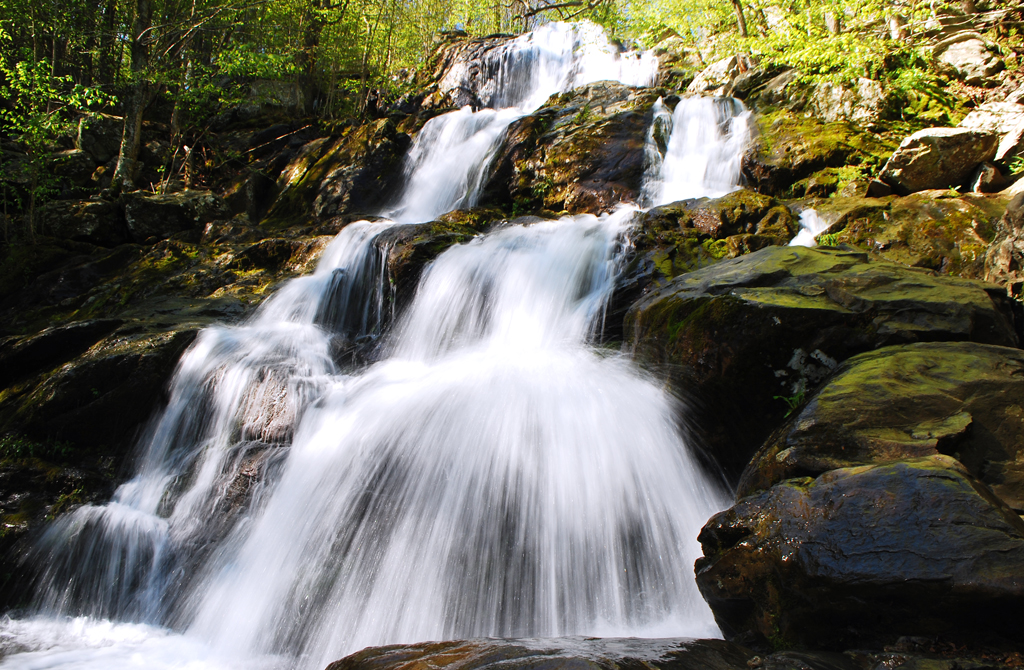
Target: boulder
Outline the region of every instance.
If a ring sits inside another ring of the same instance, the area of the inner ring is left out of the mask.
[[[80,187],[89,184],[96,166],[91,155],[84,151],[75,149],[56,152],[50,156],[50,161],[54,175],[68,181],[71,185]]]
[[[853,245],[867,251],[871,257],[967,278],[979,279],[983,277],[986,251],[995,234],[995,224],[1001,214],[1002,204],[987,198],[973,196],[951,197],[948,190],[919,192],[903,198],[865,198],[836,196],[825,200],[805,201],[805,205],[815,209],[821,219],[830,224],[826,232],[836,234],[836,243]]]
[[[1009,294],[1019,299],[1024,293],[1024,192],[1015,195],[1011,200],[1002,219],[997,224],[995,237],[985,256],[984,271],[985,280],[1004,286]]]
[[[989,102],[983,104],[969,114],[960,122],[959,127],[998,134],[999,142],[994,158],[995,161],[1006,162],[1018,156],[1024,155],[1024,104],[1008,102]]]
[[[1024,350],[965,342],[943,342],[887,347],[849,358],[799,412],[765,444],[746,469],[737,490],[737,497],[748,496],[792,477],[817,476],[829,470],[941,454],[953,456],[1019,514],[1024,512],[1024,373]]]
[[[880,172],[879,178],[891,185],[902,194],[929,189],[938,189],[961,186],[981,163],[993,160],[999,141],[999,136],[994,133],[964,128],[929,128],[918,131],[904,139]]]
[[[479,200],[480,206],[496,206],[521,212],[544,210],[551,212],[598,213],[609,210],[620,202],[636,201],[640,196],[645,164],[645,142],[653,115],[652,108],[658,96],[654,90],[633,88],[613,82],[598,82],[552,98],[547,106],[510,124],[502,147],[489,168]]]
[[[93,113],[82,117],[79,122],[78,132],[76,138],[76,148],[89,154],[96,163],[106,163],[119,155],[124,123],[122,118],[100,113]]]
[[[126,194],[124,201],[126,225],[131,239],[137,242],[153,241],[166,238],[172,234],[187,231],[201,231],[204,225],[217,218],[226,218],[228,212],[220,197],[209,191],[186,190],[179,193],[169,194],[147,194],[140,192]]]
[[[971,31],[963,31],[952,35],[937,43],[932,51],[933,56],[938,62],[947,66],[961,79],[971,86],[982,86],[989,83],[989,78],[1005,68],[1005,63],[995,53],[986,39],[978,33]]]
[[[861,124],[876,122],[882,118],[889,101],[881,82],[861,77],[850,87],[826,81],[818,85],[810,97],[810,107],[825,122],[849,121]]]
[[[734,481],[783,416],[844,360],[856,354],[887,345],[926,341],[966,340],[1011,347],[1018,345],[1012,300],[990,285],[869,259],[867,253],[774,246],[680,276],[644,296],[631,307],[625,318],[626,348],[643,364],[660,371],[694,408],[688,415],[706,444],[710,455]]]
[[[756,62],[748,54],[736,54],[722,59],[708,66],[697,75],[686,89],[689,94],[713,94],[723,88],[728,88],[741,76],[756,67]]]
[[[754,656],[752,652],[738,645],[719,640],[613,638],[573,638],[536,640],[513,640],[483,639],[463,641],[436,642],[368,648],[327,665],[327,670],[396,670],[422,667],[440,670],[539,670],[543,668],[574,670],[619,670],[625,668],[645,668],[653,670],[748,670],[748,661]]]
[[[1018,623],[1024,612],[1024,522],[950,456],[937,455],[891,463],[836,469],[815,478],[787,480],[764,492],[743,499],[708,522],[699,535],[704,555],[695,565],[697,584],[727,639],[760,647],[828,649],[878,648],[895,643],[901,637],[952,634],[980,637],[1003,636],[1019,643],[1024,637]]]
[[[759,107],[767,107],[779,105],[787,107],[801,107],[804,102],[805,87],[800,84],[800,71],[793,69],[789,69],[773,77],[753,90],[747,98],[747,103]]]
[[[89,243],[105,247],[113,247],[128,241],[129,237],[121,209],[113,202],[101,200],[56,200],[48,203],[42,208],[40,218],[43,230],[53,237]]]
[[[864,170],[871,171],[882,164],[895,147],[885,138],[848,122],[825,123],[813,116],[785,109],[773,109],[757,116],[757,137],[743,159],[742,174],[751,188],[769,195],[782,195],[794,183],[826,168],[839,168],[845,166],[861,166]]]
[[[122,325],[123,321],[116,319],[97,319],[95,320],[75,322],[64,325],[51,327],[37,334],[24,338],[11,338],[0,342],[0,387],[6,387],[23,375],[41,370],[49,366],[65,362],[80,354],[114,330]]]
[[[1000,190],[1008,183],[998,167],[989,162],[983,162],[978,167],[970,179],[968,185],[969,190],[974,193],[992,193]]]
[[[492,62],[514,37],[506,35],[499,35],[470,39],[461,39],[464,35],[448,34],[448,43],[440,45],[434,52],[432,62],[427,65],[430,84],[426,87],[427,93],[422,106],[427,109],[459,108],[468,105],[478,108],[492,106],[498,99],[497,79],[486,75],[492,71]]]

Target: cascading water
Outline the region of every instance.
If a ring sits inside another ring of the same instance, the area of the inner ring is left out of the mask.
[[[477,95],[485,109],[473,110],[470,106],[429,120],[414,141],[404,165],[405,187],[393,206],[383,214],[390,219],[405,222],[425,222],[456,208],[469,208],[477,203],[487,161],[495,152],[498,143],[511,123],[539,108],[551,95],[601,80],[613,80],[634,86],[646,86],[653,83],[657,74],[657,60],[648,52],[621,54],[610,44],[600,27],[589,23],[571,24],[551,23],[487,52],[484,69],[495,73]]]
[[[0,665],[6,668],[323,667],[327,662],[368,645],[466,637],[594,635],[715,636],[718,630],[691,577],[698,529],[726,500],[699,474],[680,437],[673,400],[620,354],[594,346],[634,209],[622,208],[611,215],[570,217],[528,226],[508,226],[446,251],[425,271],[412,303],[391,327],[382,251],[373,238],[391,222],[349,224],[327,248],[314,274],[286,284],[242,326],[207,328],[178,364],[168,406],[150,429],[136,476],[104,507],[86,506],[54,523],[31,558],[41,564],[37,617],[0,624]],[[427,125],[402,203],[420,219],[468,196],[491,147],[474,168],[439,184],[455,196],[413,196],[416,180],[452,145],[428,140]],[[542,33],[513,42],[497,70],[506,83],[493,94],[494,104],[518,104],[515,114],[548,95],[532,84],[506,91],[523,62],[533,74],[550,70],[522,44],[546,43]],[[588,81],[592,61],[577,56],[559,87]],[[706,170],[693,187],[694,196],[735,188]],[[372,348],[377,363],[342,366],[343,351]],[[668,140],[663,162],[676,161],[676,142]],[[489,122],[463,109],[450,117]],[[672,136],[687,123],[675,120]]]

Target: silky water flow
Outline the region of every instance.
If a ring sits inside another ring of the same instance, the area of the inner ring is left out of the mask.
[[[171,383],[169,403],[148,429],[135,475],[105,506],[84,506],[54,522],[28,559],[41,566],[34,614],[0,624],[4,668],[317,668],[365,646],[472,637],[632,636],[718,636],[718,630],[691,577],[700,526],[727,503],[723,492],[701,473],[682,440],[675,401],[625,357],[596,343],[636,209],[626,206],[601,217],[582,215],[525,226],[507,226],[447,250],[426,269],[411,303],[401,316],[392,314],[381,232],[397,222],[350,223],[325,250],[314,274],[287,282],[242,325],[206,328],[182,358]],[[629,84],[650,83],[648,56],[618,57],[594,28],[554,24],[499,49],[486,110],[461,109],[420,132],[407,162],[407,185],[389,214],[397,221],[425,220],[472,201],[474,184],[501,137],[490,125],[505,110],[510,120],[538,106],[549,94],[616,73]],[[647,205],[736,189],[738,158],[725,150],[745,142],[745,112],[736,101],[683,101],[671,112],[660,102],[648,142]],[[474,137],[474,167],[437,181],[456,146],[451,137]],[[706,156],[703,169],[671,172],[681,150]],[[448,126],[469,125],[441,141]],[[338,354],[373,351],[370,358]]]

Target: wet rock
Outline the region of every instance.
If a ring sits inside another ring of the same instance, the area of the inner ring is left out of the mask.
[[[150,195],[139,192],[124,195],[125,219],[130,238],[137,242],[155,241],[183,231],[201,230],[206,223],[218,218],[225,218],[227,211],[220,197],[208,191],[188,190],[179,193]]]
[[[478,640],[425,643],[368,648],[328,665],[327,670],[398,670],[402,668],[425,667],[456,670],[524,670],[561,669],[574,670],[618,670],[626,668],[648,668],[654,670],[749,670],[747,663],[753,656],[752,652],[738,645],[719,640],[611,638],[575,638],[507,640]]]
[[[952,35],[944,39],[933,48],[933,57],[939,62],[951,68],[960,79],[973,86],[983,86],[989,83],[989,78],[1005,68],[1005,63],[996,54],[982,35],[971,31],[964,31]]]
[[[53,237],[78,241],[106,247],[112,247],[127,242],[129,238],[122,211],[116,203],[100,200],[58,200],[47,203],[41,210],[40,218],[43,230]]]
[[[793,477],[816,476],[833,469],[942,454],[953,456],[1015,511],[1024,512],[1024,372],[1024,351],[960,341],[956,343],[920,343],[879,349],[848,359],[799,413],[768,441],[744,472],[736,496],[747,496]]]
[[[960,123],[959,127],[998,134],[1000,140],[993,160],[1005,163],[1017,156],[1024,155],[1024,104],[1009,102],[987,102],[968,114]]]
[[[599,82],[552,98],[546,107],[511,124],[502,147],[491,166],[482,190],[480,204],[527,212],[542,210],[575,213],[599,213],[610,209],[619,202],[635,202],[640,194],[644,169],[644,147],[657,93],[647,89],[636,89],[613,82]]]
[[[290,266],[306,264],[314,254],[318,254],[329,240],[321,238],[311,240],[294,240],[275,238],[269,238],[260,241],[239,251],[227,265],[229,268],[243,270],[263,269],[279,272]]]
[[[997,224],[995,237],[985,256],[984,269],[984,280],[998,284],[1006,288],[1008,294],[1020,298],[1024,291],[1024,193],[1019,193],[1011,199],[1004,215]]]
[[[76,148],[90,154],[96,163],[105,163],[117,157],[119,153],[124,123],[122,118],[99,113],[85,115],[79,122],[78,133],[76,139]]]
[[[880,172],[879,178],[893,186],[895,190],[903,194],[929,189],[939,189],[958,186],[964,183],[979,164],[994,159],[999,139],[997,134],[961,128],[929,128],[917,132],[904,139]]]
[[[709,521],[699,535],[704,555],[695,566],[697,582],[727,639],[762,647],[830,649],[882,647],[902,636],[931,636],[947,633],[1005,636],[1018,641],[1023,637],[1016,623],[1024,613],[1024,522],[951,457],[940,455],[891,463],[832,470],[815,479],[791,479],[744,500]]]
[[[791,407],[832,373],[839,363],[850,356],[886,345],[923,341],[966,340],[1011,347],[1018,345],[1011,300],[982,283],[953,278],[870,259],[866,253],[796,247],[771,247],[683,275],[647,294],[631,307],[625,318],[626,346],[641,362],[660,371],[694,408],[688,415],[696,418],[712,458],[734,479]]]
[[[866,171],[882,164],[894,148],[886,139],[847,122],[823,123],[816,118],[784,109],[776,109],[757,116],[758,136],[743,159],[742,174],[753,189],[769,195],[781,195],[794,183],[826,168],[838,168],[844,166],[862,166]]]
[[[491,69],[489,61],[493,59],[495,51],[509,43],[515,37],[506,35],[499,35],[470,39],[461,39],[456,38],[438,48],[434,53],[434,60],[427,66],[432,73],[429,79],[432,83],[427,87],[423,107],[427,109],[439,109],[458,108],[468,105],[478,108],[492,106],[499,94],[497,79],[488,75]]]

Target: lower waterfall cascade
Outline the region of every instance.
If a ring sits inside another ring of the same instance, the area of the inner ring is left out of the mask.
[[[552,24],[513,41],[499,53],[486,109],[465,108],[430,120],[415,139],[405,165],[405,187],[383,214],[388,220],[347,224],[324,252],[313,274],[286,282],[243,323],[206,328],[182,357],[170,385],[168,402],[144,433],[136,472],[105,506],[85,505],[53,522],[28,559],[40,566],[33,611],[0,622],[0,668],[318,668],[366,646],[479,637],[638,636],[718,637],[719,631],[692,578],[700,526],[728,503],[725,492],[696,465],[678,424],[679,402],[621,353],[599,345],[605,310],[615,286],[636,207],[626,204],[603,216],[579,215],[525,225],[502,226],[442,253],[424,271],[410,305],[392,314],[380,231],[473,205],[481,174],[510,122],[539,107],[551,94],[608,77],[636,86],[653,83],[653,60],[645,55],[614,55],[594,28]],[[722,195],[738,187],[740,155],[749,139],[748,114],[739,101],[694,98],[681,100],[672,112],[659,100],[648,140],[648,171],[641,204],[651,206],[685,198]],[[337,351],[372,351],[367,363],[338,362]]]

